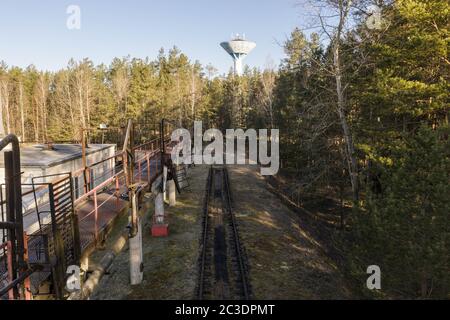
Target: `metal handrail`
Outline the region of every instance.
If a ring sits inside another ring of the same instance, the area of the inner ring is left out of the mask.
[[[84,200],[86,200],[90,197],[94,195],[98,191],[108,186],[114,181],[121,176],[124,172],[122,169],[121,171],[117,173],[100,184],[92,189],[88,192],[75,199],[74,204],[78,204]]]

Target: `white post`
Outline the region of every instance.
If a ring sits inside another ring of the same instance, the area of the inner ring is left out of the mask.
[[[129,239],[130,265],[130,281],[132,285],[140,284],[143,280],[143,272],[142,263],[143,259],[142,246],[142,230],[141,221],[137,213],[137,196],[135,192],[132,192],[131,203],[132,201],[132,208],[133,212],[137,218],[136,224],[137,226],[137,233],[134,237]]]
[[[167,182],[167,186],[169,195],[169,206],[173,207],[174,206],[176,205],[176,190],[175,181],[172,179]]]
[[[155,219],[157,224],[163,224],[164,222],[164,205],[163,194],[159,192],[155,198],[155,215],[156,219]]]

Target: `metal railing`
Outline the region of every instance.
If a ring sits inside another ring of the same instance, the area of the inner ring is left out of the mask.
[[[91,164],[72,173],[74,179],[84,182],[77,187],[79,196],[75,199],[74,203],[75,207],[82,206],[86,201],[90,201],[94,208],[79,218],[80,225],[85,224],[91,219],[94,226],[94,238],[96,242],[99,237],[99,233],[103,230],[105,226],[100,225],[100,209],[114,198],[116,199],[115,204],[117,211],[120,206],[120,198],[128,198],[128,194],[124,167],[126,163],[127,156],[126,151],[119,151],[113,156]],[[134,163],[134,179],[139,183],[149,187],[162,171],[159,160],[160,148],[160,139],[155,139],[132,148],[135,154]],[[92,171],[110,161],[114,162],[109,169],[101,175],[90,179],[85,178],[87,173]],[[99,199],[100,193],[109,193],[109,196]],[[87,190],[87,192],[83,192],[79,190]]]
[[[163,171],[164,164],[162,155],[170,148],[170,135],[162,123],[160,130],[160,137],[136,146],[132,142],[128,148],[123,148],[112,156],[90,164],[83,162],[84,167],[70,173],[73,186],[73,203],[76,214],[78,208],[93,205],[93,209],[88,212],[84,212],[82,216],[78,215],[78,223],[82,234],[82,224],[94,229],[94,241],[98,240],[99,234],[107,225],[101,225],[101,209],[114,199],[117,210],[120,206],[120,199],[127,199],[131,184],[149,188]],[[3,292],[7,292],[10,298],[18,298],[22,296],[18,289],[35,269],[27,263],[28,257],[24,256],[27,236],[23,232],[22,214],[34,212],[44,212],[50,204],[48,200],[49,196],[46,187],[39,184],[34,185],[28,190],[21,190],[27,184],[22,184],[20,180],[20,153],[18,140],[11,135],[0,141],[0,150],[12,143],[14,152],[8,152],[11,173],[7,175],[5,189],[9,190],[4,196],[2,184],[0,187],[0,230],[2,234],[0,245],[0,287]],[[23,208],[22,198],[38,194],[40,201],[35,200],[31,207]],[[13,241],[7,235],[16,230]],[[59,179],[55,178],[47,183],[54,183]],[[103,193],[109,193],[106,197],[99,197]],[[18,261],[10,261],[12,257],[17,257]],[[133,133],[129,133],[133,142]],[[18,218],[14,222],[11,217]],[[131,141],[126,136],[125,141]],[[10,203],[15,204],[12,208]]]

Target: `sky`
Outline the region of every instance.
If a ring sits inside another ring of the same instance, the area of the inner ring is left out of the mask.
[[[270,59],[277,65],[284,56],[281,44],[295,27],[301,25],[299,8],[294,0],[130,0],[126,1],[110,0],[0,0],[0,58],[10,66],[25,67],[33,63],[38,69],[54,71],[65,67],[70,58],[77,59],[89,58],[96,64],[109,64],[114,57],[156,58],[160,47],[169,49],[175,45],[193,61],[198,60],[204,65],[211,64],[216,67],[221,74],[228,72],[232,65],[231,57],[219,46],[220,42],[230,40],[232,34],[244,33],[247,39],[256,42],[257,48],[244,60],[248,66],[263,68]],[[69,5],[77,5],[80,9],[80,29],[68,29],[66,23],[71,14],[66,12]]]

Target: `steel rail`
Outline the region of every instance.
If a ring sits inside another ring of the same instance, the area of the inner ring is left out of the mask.
[[[238,278],[241,282],[242,286],[242,300],[250,300],[250,293],[249,282],[247,278],[247,271],[244,262],[241,243],[237,227],[237,222],[232,210],[231,199],[230,185],[228,176],[228,172],[226,168],[216,169],[211,166],[208,174],[206,191],[203,206],[203,222],[204,220],[201,247],[200,265],[197,298],[201,301],[204,297],[205,279],[206,259],[207,255],[208,237],[209,236],[208,229],[210,227],[208,223],[209,207],[210,203],[209,202],[213,186],[213,177],[216,170],[221,171],[223,180],[222,191],[223,196],[222,201],[224,201],[223,205],[226,209],[226,214],[228,214],[230,218],[230,222],[232,230],[232,235],[230,240],[235,247],[235,252],[237,263],[237,268],[236,272],[239,273]]]
[[[204,281],[205,268],[206,254],[207,241],[208,231],[208,217],[209,211],[208,213],[209,200],[211,192],[212,184],[212,172],[213,170],[211,166],[208,174],[207,181],[207,186],[205,192],[203,207],[203,219],[204,221],[202,239],[202,251],[200,265],[199,285],[198,290],[198,299],[201,300],[203,299]]]
[[[235,216],[232,211],[230,191],[229,181],[228,174],[228,170],[225,168],[223,168],[223,178],[225,186],[225,194],[228,213],[230,216],[233,230],[234,240],[236,248],[236,253],[238,260],[241,278],[245,300],[249,300],[249,294],[248,281],[246,275],[246,268],[245,270],[241,249],[241,244],[238,231],[237,230],[237,225]]]

